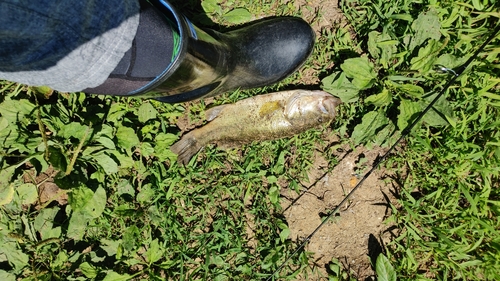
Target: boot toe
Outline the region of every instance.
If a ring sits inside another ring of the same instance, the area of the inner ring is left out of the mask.
[[[235,53],[238,57],[232,58],[236,63],[235,69],[230,77],[232,81],[228,81],[226,84],[231,87],[249,88],[269,85],[278,82],[291,74],[299,68],[306,60],[312,52],[315,39],[315,34],[311,27],[303,20],[299,18],[287,17],[279,17],[259,22],[230,34],[233,44],[236,48]]]

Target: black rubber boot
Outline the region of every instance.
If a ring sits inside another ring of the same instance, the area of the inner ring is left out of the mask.
[[[125,92],[112,93],[113,83],[109,82],[84,92],[93,93],[110,94],[154,98],[161,101],[171,103],[182,102],[216,95],[230,90],[254,88],[273,84],[283,79],[298,69],[305,61],[312,52],[315,36],[310,26],[302,19],[290,17],[281,17],[263,20],[227,33],[221,33],[211,30],[203,31],[193,25],[184,17],[179,14],[170,4],[163,0],[148,1],[170,21],[174,23],[180,36],[180,50],[175,58],[165,71],[145,85],[137,89],[129,89]]]

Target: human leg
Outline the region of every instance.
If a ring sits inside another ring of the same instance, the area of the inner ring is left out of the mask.
[[[1,0],[0,5],[0,79],[8,80],[30,85],[47,85],[56,90],[71,92],[101,85],[129,48],[135,35],[139,20],[139,4],[137,0],[92,0],[80,1],[58,0]]]

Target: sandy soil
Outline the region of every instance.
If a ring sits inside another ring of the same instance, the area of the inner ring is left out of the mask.
[[[337,259],[358,280],[374,280],[374,272],[371,262],[375,262],[376,258],[390,240],[393,235],[390,230],[391,226],[383,222],[390,214],[390,202],[395,202],[394,189],[384,170],[377,170],[371,174],[340,209],[340,214],[333,218],[318,230],[306,246],[306,250],[314,253],[311,263],[326,277],[328,265],[332,259]],[[338,154],[339,164],[330,172],[326,171],[327,163],[325,159],[317,155],[314,161],[314,167],[309,173],[309,183],[303,183],[304,189],[300,195],[287,188],[282,188],[282,206],[286,211],[284,213],[291,231],[291,239],[302,242],[320,225],[323,218],[332,211],[357,184],[362,178],[372,165],[377,156],[382,155],[385,151],[380,148],[367,149],[361,146],[353,150],[347,150]],[[301,10],[305,20],[310,22],[318,38],[324,29],[334,30],[337,26],[342,25],[345,19],[339,9],[337,0],[294,0],[294,5]],[[302,73],[306,84],[319,83],[314,73]],[[315,277],[327,281],[327,277],[323,278]],[[310,275],[307,280],[312,280]],[[301,277],[297,280],[305,280]]]
[[[374,171],[360,186],[340,208],[340,213],[334,216],[316,232],[306,246],[306,250],[314,253],[311,262],[323,275],[327,276],[327,268],[332,259],[337,259],[357,280],[370,280],[374,273],[371,262],[375,262],[377,255],[382,252],[383,246],[389,242],[392,236],[391,226],[383,222],[390,214],[390,202],[394,200],[394,189],[384,170],[379,169]],[[291,232],[290,236],[293,240],[301,242],[312,233],[321,223],[323,218],[330,214],[354,188],[372,166],[374,160],[385,152],[382,148],[373,148],[369,150],[363,147],[359,147],[354,150],[343,152],[338,155],[340,161],[330,173],[326,169],[326,160],[320,156],[315,157],[314,167],[309,173],[309,183],[302,183],[304,187],[300,194],[286,188],[282,189],[282,206],[285,210],[284,214]]]

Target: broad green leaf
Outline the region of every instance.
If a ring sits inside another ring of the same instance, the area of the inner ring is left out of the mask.
[[[118,141],[118,145],[128,151],[133,147],[138,145],[140,142],[138,137],[136,133],[133,128],[127,127],[122,126],[118,128],[116,135]]]
[[[388,64],[392,57],[397,51],[396,45],[400,43],[396,40],[394,40],[387,34],[381,34],[376,31],[371,31],[369,34],[368,49],[372,57],[380,59],[378,61],[386,68],[388,68]]]
[[[377,280],[382,281],[396,281],[397,279],[396,273],[393,266],[392,265],[385,255],[381,254],[378,255],[376,262],[376,266]]]
[[[84,186],[79,186],[81,187],[74,188],[69,192],[68,193],[68,202],[71,207],[73,211],[80,211],[85,209],[89,201],[91,201],[94,195],[93,191],[90,189]]]
[[[133,225],[127,228],[123,233],[123,243],[121,244],[125,250],[132,251],[135,247],[138,242],[139,242],[138,239],[140,235],[140,232],[137,226]]]
[[[169,133],[159,133],[155,138],[154,154],[158,159],[160,161],[164,161],[168,159],[172,161],[176,159],[177,155],[173,153],[170,149],[170,146],[177,140],[177,136],[173,134]]]
[[[368,40],[367,44],[368,46],[368,50],[371,56],[375,58],[379,58],[380,52],[380,51],[377,45],[378,38],[380,34],[380,32],[376,31],[370,31],[368,35]]]
[[[433,107],[422,117],[422,121],[429,125],[434,127],[445,126],[449,125],[449,123],[446,117],[448,117],[440,111]],[[423,109],[424,107],[425,109],[425,104],[421,104]]]
[[[9,183],[15,171],[15,166],[10,166],[2,170],[0,170],[0,206],[5,205],[9,203],[13,200],[14,194],[15,192],[13,184]]]
[[[80,186],[80,187],[72,189],[68,194],[68,202],[72,208],[73,212],[80,212],[89,218],[96,218],[101,215],[105,208],[107,198],[105,190],[100,186],[96,189],[95,193],[90,189],[84,186]]]
[[[96,180],[101,183],[104,183],[106,178],[106,174],[103,170],[99,169],[98,170],[91,174],[90,178]]]
[[[68,256],[65,251],[60,251],[57,255],[55,260],[51,262],[51,268],[54,270],[59,270],[64,267],[64,264],[68,262]]]
[[[114,159],[104,153],[98,153],[100,154],[93,155],[93,157],[99,165],[103,168],[104,172],[108,175],[114,174],[118,172],[118,166]]]
[[[322,88],[326,91],[333,95],[338,97],[344,102],[352,102],[357,101],[359,94],[359,89],[348,80],[344,72],[336,72],[326,77],[322,81]]]
[[[49,146],[49,163],[57,170],[62,171],[66,171],[69,161],[66,155],[62,152],[60,148],[52,147],[54,146]]]
[[[88,128],[88,126],[80,124],[81,123],[76,122],[72,122],[61,127],[59,131],[58,130],[58,135],[62,137],[67,139],[72,138],[74,138],[78,140],[81,140],[84,136]]]
[[[116,190],[117,188],[116,194],[119,195],[127,194],[131,196],[135,196],[135,190],[131,183],[128,180],[124,179],[120,179],[116,185]]]
[[[84,275],[88,278],[92,279],[96,277],[98,273],[98,270],[93,266],[87,262],[83,262],[85,263],[80,264],[79,268]]]
[[[2,206],[8,204],[13,200],[15,191],[14,188],[13,184],[7,184],[9,185],[4,185],[0,186],[0,206]]]
[[[106,148],[114,150],[115,148],[116,150],[115,143],[110,138],[103,136],[100,137],[95,140]]]
[[[26,266],[28,266],[29,256],[22,251],[22,250],[18,248],[16,243],[14,242],[4,242],[0,248],[0,254],[4,254],[7,258],[8,262],[12,265],[14,269],[14,273],[19,272]]]
[[[36,202],[38,198],[38,193],[37,189],[35,185],[31,183],[26,183],[16,187],[16,192],[20,201],[23,205],[28,205],[32,204]]]
[[[107,254],[110,257],[116,254],[118,249],[121,242],[121,240],[115,240],[101,239],[100,242],[101,242],[101,246],[100,246]]]
[[[385,68],[389,68],[389,64],[393,59],[393,55],[398,52],[397,51],[397,45],[400,43],[396,40],[392,40],[390,36],[385,34],[383,34],[383,35],[379,40],[377,44],[378,46],[381,50],[381,56],[379,60],[379,61]]]
[[[36,241],[37,240],[34,228],[33,229],[33,224],[29,221],[25,214],[22,214],[20,217],[21,221],[23,225],[24,231],[24,235],[29,239],[32,241]],[[14,199],[16,203],[20,201],[18,198],[16,198]]]
[[[424,89],[419,86],[411,84],[403,84],[397,86],[398,90],[400,90],[402,91],[410,97],[420,98],[421,97],[425,94]]]
[[[152,225],[160,226],[161,224],[164,220],[164,214],[160,211],[156,205],[152,205],[148,208],[147,213],[147,215],[150,219]]]
[[[38,155],[33,155],[33,158],[29,160],[35,167],[39,172],[45,172],[49,168],[49,164],[47,161],[44,156],[44,153],[42,153]],[[40,146],[40,151],[44,151],[45,150],[45,146]]]
[[[144,102],[139,108],[137,113],[139,121],[142,123],[146,123],[148,120],[156,118],[158,112],[157,111],[150,102]]]
[[[288,154],[287,151],[281,151],[278,156],[276,163],[272,169],[272,172],[276,174],[283,174],[283,172],[286,168],[286,166],[285,162],[286,162],[285,158],[287,155]],[[268,180],[270,184],[274,182],[269,181],[270,180],[268,177]],[[276,180],[275,182],[277,182],[277,178],[275,176]]]
[[[352,85],[354,85],[357,89],[362,90],[370,88],[373,84],[374,80],[372,79],[366,79],[356,78],[352,80]]]
[[[437,51],[440,47],[438,41],[431,39],[425,47],[420,48],[418,52],[418,56],[411,59],[411,64],[410,69],[425,73],[432,69],[437,56]]]
[[[0,113],[8,122],[13,124],[24,119],[26,115],[29,115],[35,109],[35,105],[30,102],[26,99],[22,99],[20,100],[4,100],[0,105]]]
[[[270,188],[269,193],[269,198],[271,202],[271,203],[276,204],[279,200],[279,190],[276,185],[274,185]]]
[[[104,256],[99,254],[95,251],[92,251],[89,253],[90,261],[95,264],[99,264],[105,260],[107,258]]]
[[[109,271],[103,280],[104,281],[124,281],[129,280],[133,277],[131,275],[127,274],[119,274],[113,271]]]
[[[421,112],[421,107],[419,103],[418,102],[414,102],[406,99],[402,99],[399,108],[400,113],[398,117],[397,123],[399,130],[404,130],[416,117],[419,112]]]
[[[0,116],[0,132],[6,129],[9,125],[9,122],[6,117]]]
[[[108,112],[108,114],[106,118],[106,121],[113,123],[114,123],[117,125],[120,123],[118,122],[122,117],[124,115],[127,113],[126,106],[121,103],[113,103],[110,108]]]
[[[72,212],[67,231],[67,237],[74,240],[78,241],[82,240],[83,237],[86,231],[88,222],[92,219],[89,215],[82,211],[75,211],[73,212]]]
[[[377,73],[374,71],[373,64],[369,61],[367,57],[359,57],[357,58],[353,58],[345,60],[340,66],[342,70],[343,70],[347,77],[353,78],[352,84],[356,86],[360,90],[366,89],[370,87],[373,83],[374,79],[377,77]]]
[[[268,175],[267,180],[269,184],[276,183],[278,180],[276,176],[269,176]]]
[[[367,57],[359,57],[357,58],[351,58],[344,61],[340,66],[347,76],[351,78],[370,79],[376,78],[376,74],[373,69],[373,65],[369,61]]]
[[[291,232],[289,228],[288,227],[284,229],[280,232],[279,237],[280,235],[280,240],[283,242],[287,239]]]
[[[16,276],[15,275],[8,272],[0,269],[0,280],[5,281],[14,281],[16,280]]]
[[[103,124],[99,126],[95,126],[96,130],[95,135],[95,139],[101,138],[102,137],[106,137],[110,139],[112,139],[114,134],[114,127],[111,126],[106,124]],[[106,121],[108,121],[107,119]]]
[[[93,158],[93,154],[99,153],[102,152],[103,148],[104,147],[98,146],[89,146],[85,147],[81,155],[91,159]]]
[[[437,11],[434,9],[429,10],[429,11],[421,13],[416,20],[412,23],[412,28],[415,32],[409,47],[410,51],[413,51],[414,48],[422,44],[426,39],[432,39],[439,40],[441,36],[440,28],[441,28]]]
[[[338,277],[340,275],[341,271],[341,267],[338,263],[330,262],[329,267],[330,270],[334,273],[335,273],[335,277],[331,277],[333,278],[337,278],[333,280],[339,280]]]
[[[247,22],[251,20],[252,19],[252,15],[247,9],[243,8],[237,8],[223,15],[223,18],[227,21],[231,23],[238,24]]]
[[[124,252],[124,248],[122,243],[120,242],[118,245],[117,250],[116,248],[116,253],[115,255],[117,260],[120,260],[122,257]]]
[[[480,1],[482,0],[472,0],[472,3],[473,5],[476,10],[481,11],[485,8],[485,4],[489,3],[488,2],[487,0],[486,1],[484,0]],[[493,2],[494,4],[494,1]]]
[[[365,100],[366,103],[371,104],[372,104],[379,107],[382,106],[390,104],[392,100],[392,94],[385,88],[384,88],[381,93],[367,97]]]
[[[441,96],[431,109],[423,116],[422,121],[431,126],[445,126],[449,124],[449,120],[453,122],[454,118],[454,112],[452,107],[447,99],[443,96]],[[435,98],[438,93],[433,94],[427,97],[423,100],[419,101],[420,106],[423,111],[431,101]]]
[[[389,121],[385,115],[383,111],[371,111],[366,114],[362,117],[362,121],[360,124],[356,125],[352,134],[351,137],[356,145],[363,143],[374,137],[378,129],[386,125]]]
[[[120,168],[124,169],[132,167],[134,167],[135,163],[131,156],[125,155],[121,153],[117,150],[112,150],[114,151],[110,151],[112,155],[114,155],[119,162],[120,164]]]
[[[144,142],[140,144],[140,152],[143,157],[155,156],[154,155],[155,150],[151,144],[152,143],[147,142]]]
[[[81,166],[75,166],[75,167],[69,175],[65,175],[65,173],[61,172],[60,172],[55,176],[54,181],[54,182],[59,188],[64,189],[72,189],[77,188],[82,185],[86,182],[88,181],[88,176],[85,169],[84,171]]]
[[[100,217],[104,211],[106,204],[107,199],[106,192],[103,187],[99,186],[96,190],[92,197],[92,200],[89,201],[85,207],[85,209],[86,213],[91,216],[89,217],[95,218]]]
[[[435,65],[441,65],[451,69],[458,67],[464,63],[469,58],[468,56],[458,57],[455,56],[451,54],[446,53],[438,57],[434,62]]]
[[[203,9],[207,14],[216,13],[220,14],[222,11],[219,4],[217,0],[205,0],[200,2]]]
[[[154,196],[156,194],[154,190],[151,188],[150,184],[144,184],[146,185],[142,186],[141,190],[137,195],[137,201],[141,203],[150,202],[150,201]]]
[[[145,255],[146,255],[147,260],[149,263],[150,264],[154,263],[161,259],[164,255],[164,249],[161,249],[159,244],[158,239],[154,239],[149,245],[149,247]]]
[[[217,256],[211,256],[210,259],[210,263],[219,267],[221,267],[225,265],[225,263],[224,259],[221,258],[223,257]]]
[[[391,145],[395,142],[390,142],[395,138],[396,126],[391,122],[390,122],[384,127],[378,131],[373,141],[374,144],[378,146]]]
[[[36,217],[33,226],[38,233],[40,233],[40,237],[44,240],[51,238],[58,238],[61,233],[61,227],[53,228],[53,221],[60,209],[57,207],[52,208],[47,208],[41,209],[39,214]]]
[[[11,124],[6,118],[2,117],[0,117],[0,145],[6,149],[9,148],[14,147],[18,144],[20,135],[17,128],[16,124]]]
[[[121,204],[114,208],[113,213],[119,216],[124,217],[130,217],[135,215],[136,214],[136,210],[128,205],[124,204]]]

